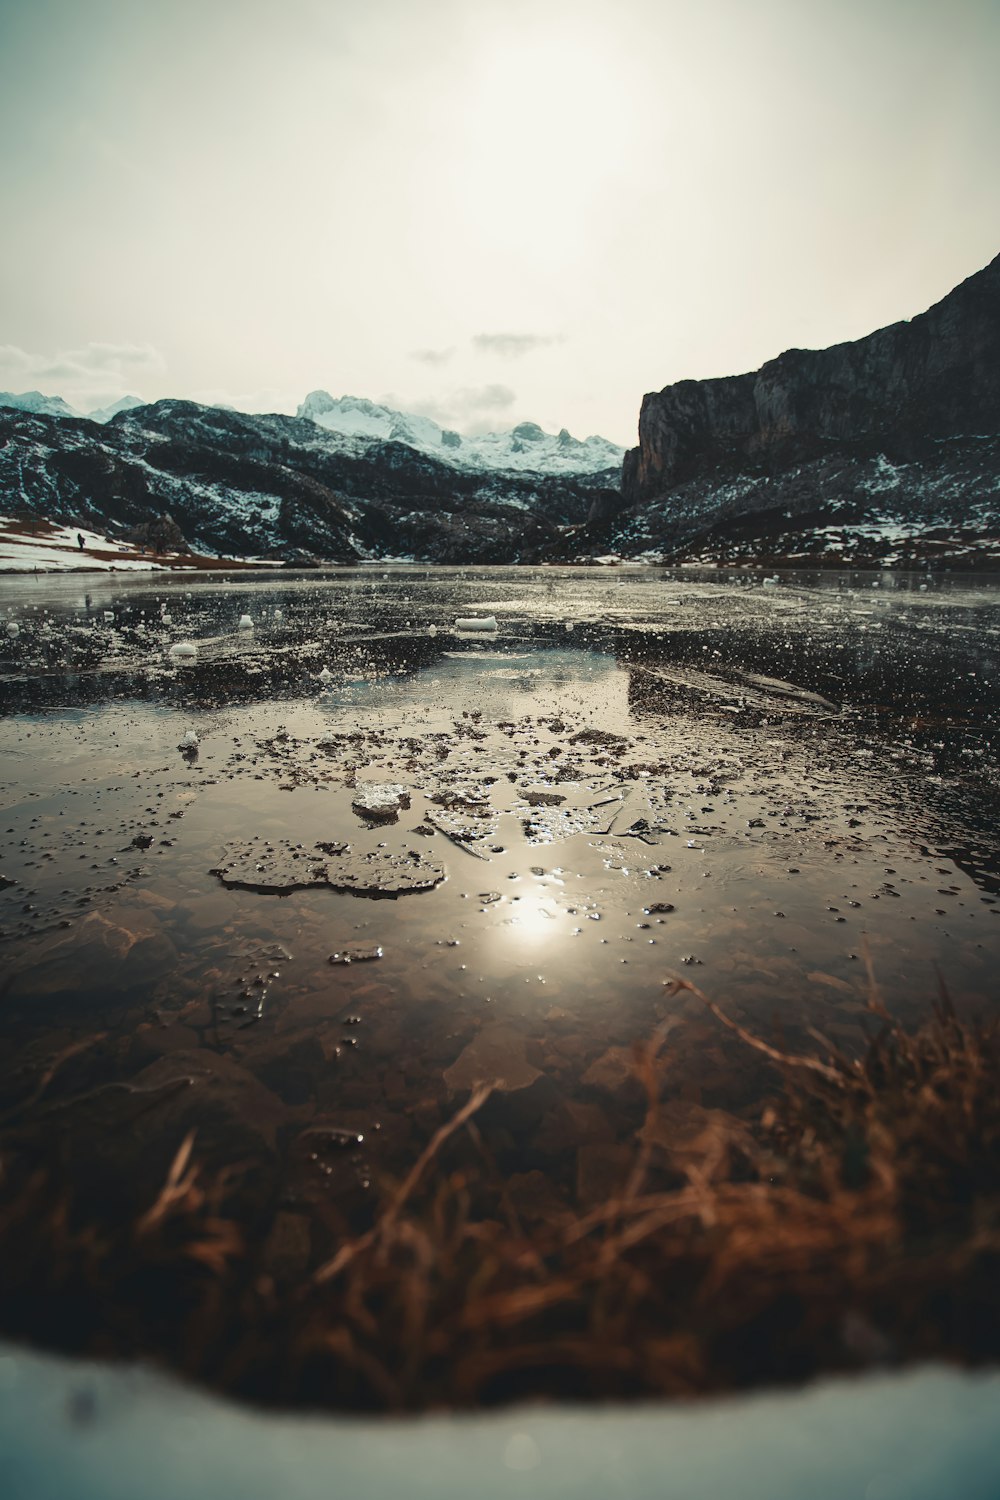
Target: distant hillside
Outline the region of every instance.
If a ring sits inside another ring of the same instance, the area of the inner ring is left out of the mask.
[[[458,469],[403,442],[332,433],[310,420],[280,416],[255,416],[189,402],[167,400],[123,410],[99,427],[92,420],[0,407],[0,513],[140,533],[168,514],[185,540],[196,548],[240,556],[254,555],[297,561],[392,557],[445,562],[505,562],[525,560],[555,546],[567,530],[582,525],[594,508],[613,502],[616,473],[559,475]]]

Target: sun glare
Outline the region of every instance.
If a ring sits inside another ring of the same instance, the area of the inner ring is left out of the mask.
[[[491,234],[526,233],[560,250],[577,233],[625,155],[632,126],[626,103],[623,71],[614,53],[594,36],[584,33],[568,38],[561,34],[533,41],[529,47],[516,36],[491,49],[470,77],[462,175],[464,200],[471,230]]]

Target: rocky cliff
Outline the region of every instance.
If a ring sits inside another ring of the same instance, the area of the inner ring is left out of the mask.
[[[621,512],[605,520],[598,543],[657,548],[677,554],[737,520],[747,536],[752,515],[809,516],[813,530],[836,504],[852,512],[841,519],[864,521],[873,496],[882,505],[889,490],[895,514],[913,513],[948,528],[965,517],[964,509],[989,497],[1000,474],[1000,260],[999,256],[923,314],[852,342],[817,351],[791,349],[752,373],[720,379],[680,382],[643,398],[639,422],[639,445],[624,460]],[[986,521],[996,528],[996,503]]]
[[[1000,256],[921,316],[886,327],[862,339],[817,351],[790,349],[753,373],[721,379],[680,382],[643,398],[639,422],[639,446],[626,455],[622,491],[627,505],[649,500],[686,481],[726,466],[736,471],[768,472],[816,457],[832,445],[878,444],[890,459],[907,460],[926,450],[928,439],[1000,432]]]

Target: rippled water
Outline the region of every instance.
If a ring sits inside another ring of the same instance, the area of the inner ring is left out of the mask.
[[[504,1078],[512,1107],[495,1121],[494,1143],[512,1172],[544,1165],[572,1186],[577,1140],[622,1143],[631,1128],[626,1049],[675,1011],[679,1022],[669,1088],[692,1103],[749,1109],[756,1083],[746,1059],[691,995],[668,999],[662,981],[687,976],[753,1030],[804,1039],[813,1027],[846,1047],[858,1045],[868,992],[866,951],[887,1003],[911,1018],[926,1013],[942,979],[964,1010],[994,1006],[1000,943],[997,701],[1000,593],[996,580],[835,576],[782,581],[633,570],[406,570],[253,580],[16,579],[3,583],[0,601],[18,636],[0,633],[2,953],[0,1108],[22,1109],[53,1054],[80,1045],[47,1092],[42,1130],[65,1131],[67,1110],[90,1109],[103,1141],[126,1122],[147,1153],[127,1171],[156,1173],[192,1119],[223,1158],[259,1148],[279,1161],[286,1207],[365,1190],[374,1173],[406,1163],[479,1076]],[[397,819],[378,823],[355,808],[369,782],[403,788]],[[455,632],[456,616],[496,615],[496,634]],[[81,1115],[72,1130],[114,1173]],[[197,643],[193,662],[170,658],[178,640]],[[352,1147],[331,1161],[319,1139]],[[201,1080],[179,1103],[173,1083]]]

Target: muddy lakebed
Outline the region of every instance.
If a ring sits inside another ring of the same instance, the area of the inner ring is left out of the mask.
[[[136,1213],[156,1195],[188,1131],[206,1164],[234,1168],[272,1275],[299,1275],[364,1222],[380,1182],[399,1180],[480,1081],[496,1083],[481,1130],[522,1214],[602,1202],[628,1165],[642,1113],[631,1048],[668,1023],[663,1148],[676,1167],[713,1118],[749,1129],[762,1106],[759,1062],[691,994],[669,995],[664,981],[686,976],[750,1032],[803,1047],[817,1031],[848,1051],[862,1043],[871,966],[888,1006],[910,1022],[927,1014],[944,983],[964,1015],[996,1007],[1000,933],[997,704],[1000,581],[887,575],[714,575],[646,570],[376,568],[288,577],[16,578],[1,585],[0,678],[3,813],[0,822],[0,1118],[29,1152],[58,1166],[109,1212]],[[455,620],[492,618],[496,630],[456,630]]]

